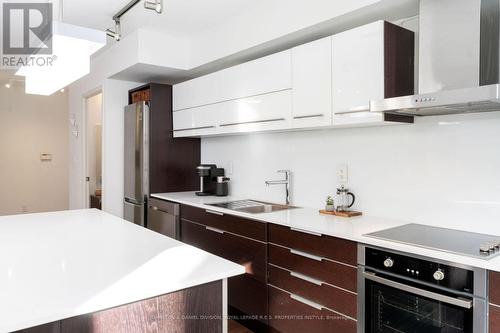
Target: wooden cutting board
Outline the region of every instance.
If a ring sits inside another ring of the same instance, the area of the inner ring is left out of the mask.
[[[345,217],[350,217],[361,216],[362,214],[362,212],[354,211],[332,211],[320,210],[319,212],[322,214],[332,215],[336,216]]]

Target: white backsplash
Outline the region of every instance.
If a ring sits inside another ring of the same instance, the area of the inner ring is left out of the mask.
[[[285,175],[275,173],[280,169],[290,169],[292,173],[292,204],[301,206],[322,208],[327,195],[333,195],[337,186],[336,177],[336,167],[340,164],[348,164],[349,187],[357,196],[354,209],[363,211],[367,215],[406,220],[411,222],[459,228],[473,231],[488,232],[488,227],[500,223],[500,112],[471,115],[462,115],[420,118],[412,125],[364,128],[317,130],[207,138],[202,139],[202,163],[214,163],[229,170],[232,166],[230,194],[241,197],[284,202],[284,185],[278,185],[267,187],[263,181],[280,179]]]

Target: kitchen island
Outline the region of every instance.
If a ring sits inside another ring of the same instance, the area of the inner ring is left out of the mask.
[[[91,209],[0,217],[0,333],[21,330],[25,332],[79,332],[186,331],[224,331],[228,328],[224,318],[227,312],[227,278],[244,273],[244,267],[146,229],[101,211]]]

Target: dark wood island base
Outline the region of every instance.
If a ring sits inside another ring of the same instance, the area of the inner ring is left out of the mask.
[[[70,318],[30,328],[18,331],[15,333],[110,333],[163,332],[173,333],[190,332],[207,332],[222,333],[226,325],[224,319],[225,312],[222,305],[228,303],[223,299],[227,293],[223,290],[226,286],[223,280],[219,280],[168,294],[140,301],[93,313]]]

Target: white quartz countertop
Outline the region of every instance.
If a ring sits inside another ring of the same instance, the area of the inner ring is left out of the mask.
[[[0,217],[0,332],[8,332],[97,311],[157,296],[245,273],[244,267],[98,210],[82,210],[9,216]]]
[[[436,250],[372,238],[364,236],[365,234],[402,225],[412,223],[412,221],[402,221],[376,217],[364,216],[345,218],[320,214],[318,209],[308,208],[298,208],[267,213],[255,214],[244,213],[207,205],[210,204],[250,198],[222,197],[209,196],[203,197],[197,196],[192,192],[177,192],[175,193],[165,193],[150,195],[156,198],[193,206],[260,221],[291,227],[306,232],[310,232],[337,237],[365,244],[427,257],[500,272],[500,256],[487,260]]]

